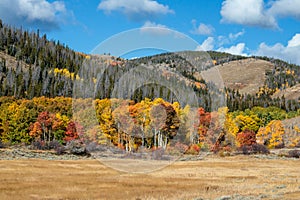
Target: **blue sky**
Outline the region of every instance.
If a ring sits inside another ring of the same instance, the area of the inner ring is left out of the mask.
[[[49,39],[57,40],[80,52],[90,53],[98,44],[116,34],[133,29],[149,27],[168,28],[187,35],[198,43],[197,50],[210,50],[223,51],[235,54],[246,55],[264,55],[283,59],[289,62],[300,64],[300,0],[175,0],[63,0],[59,1],[51,0],[0,0],[0,17],[4,23],[34,30],[39,28],[42,33],[46,33]]]

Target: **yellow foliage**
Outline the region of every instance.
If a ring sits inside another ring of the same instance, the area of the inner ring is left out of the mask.
[[[172,105],[177,114],[178,114],[180,110],[180,106],[179,102],[174,102],[173,105]]]
[[[93,83],[96,84],[97,80],[97,79],[93,77]]]
[[[64,127],[65,126],[66,127],[70,120],[69,119],[66,115],[61,115],[60,113],[56,113],[55,117],[59,120],[62,121]]]
[[[72,71],[72,73],[67,69],[66,68],[62,69],[55,68],[54,71],[54,75],[57,76],[59,74],[64,76],[68,78],[71,78],[71,80],[74,80],[75,75]],[[77,79],[78,81],[77,76],[79,77],[80,76],[76,75],[76,81]],[[52,70],[50,70],[49,73],[52,73]]]
[[[283,142],[283,136],[285,132],[284,131],[284,127],[281,121],[279,120],[273,120],[264,128],[260,128],[256,136],[257,136],[258,143],[263,143],[261,144],[267,143],[269,148],[273,148],[282,144]]]

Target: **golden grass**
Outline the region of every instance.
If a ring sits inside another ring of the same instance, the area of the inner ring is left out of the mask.
[[[217,68],[219,69],[224,82],[225,86],[234,89],[239,89],[240,93],[254,94],[259,91],[259,87],[263,87],[266,76],[264,71],[273,69],[273,64],[267,61],[261,60],[256,60],[252,58],[248,59],[233,61],[229,62],[222,65],[218,65]]]
[[[236,194],[254,196],[265,194],[268,199],[272,199],[279,195],[280,199],[298,199],[300,195],[300,160],[266,160],[243,156],[234,156],[236,157],[216,158],[209,158],[199,161],[193,161],[177,162],[163,169],[149,173],[143,174],[144,173],[136,174],[120,172],[107,167],[96,160],[65,161],[29,160],[0,161],[0,199],[193,199],[201,197],[207,199],[213,199],[225,195],[231,195]]]

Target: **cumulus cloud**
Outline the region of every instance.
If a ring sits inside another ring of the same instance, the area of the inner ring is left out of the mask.
[[[300,1],[298,0],[279,0],[272,2],[271,6],[269,10],[269,13],[272,15],[281,17],[285,17],[289,16],[294,17],[298,19],[300,19]]]
[[[192,20],[193,28],[194,29],[190,32],[193,34],[204,35],[212,35],[212,34],[215,30],[211,25],[207,25],[203,23],[200,23],[198,27],[196,25],[196,20]]]
[[[140,29],[141,33],[146,33],[162,35],[168,34],[172,31],[166,26],[161,24],[154,23],[156,22],[146,21],[142,27]]]
[[[259,26],[267,28],[275,28],[278,26],[277,25],[276,21],[272,15],[270,15],[265,11],[264,6],[264,1],[262,0],[226,0],[222,3],[222,7],[221,12],[222,18],[221,22],[239,24],[253,26]]]
[[[267,28],[278,28],[277,21],[277,17],[293,17],[300,20],[300,0],[278,0],[270,1],[266,6],[263,0],[225,0],[222,4],[221,13],[220,11],[222,17],[221,22],[228,23],[238,24],[252,26],[257,26]]]
[[[208,37],[201,45],[197,46],[196,51],[209,51],[214,49],[214,42],[215,42],[213,37]]]
[[[197,45],[196,51],[209,51],[213,50],[217,51],[230,53],[230,54],[247,56],[247,55],[244,51],[246,50],[246,46],[245,43],[239,43],[235,45],[233,45],[227,48],[224,47],[219,43],[220,37],[219,35],[217,42],[213,37],[208,37],[203,43],[198,46]],[[233,34],[236,35],[241,35],[239,34]]]
[[[46,0],[0,0],[0,18],[2,18],[5,23],[16,25],[31,26],[35,26],[41,29],[50,30],[58,28],[61,19],[59,19],[67,13],[64,2],[58,1],[50,2]]]
[[[240,43],[236,45],[234,45],[228,48],[221,47],[216,51],[224,52],[236,55],[248,56],[246,55],[248,54],[244,53],[245,47],[245,43]]]
[[[114,11],[120,12],[127,16],[130,19],[139,21],[142,20],[146,20],[154,18],[160,15],[164,15],[172,13],[174,13],[174,11],[172,10],[166,5],[161,4],[156,1],[150,0],[125,0],[127,1],[121,0],[102,0],[98,6],[98,9],[103,11],[107,13],[110,13]]]
[[[286,61],[294,63],[300,65],[300,34],[295,34],[291,40],[289,40],[287,45],[286,46],[282,45],[284,44],[278,43],[272,46],[266,45],[268,44],[262,43],[260,44],[258,49],[254,54],[262,56],[267,56],[282,59]]]

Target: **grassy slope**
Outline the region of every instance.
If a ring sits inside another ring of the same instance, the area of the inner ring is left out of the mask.
[[[255,94],[258,90],[259,87],[263,86],[265,79],[265,71],[273,68],[273,64],[267,61],[256,59],[251,58],[225,63],[222,65],[218,65],[215,67],[219,70],[224,82],[225,86],[234,89],[239,89],[240,93],[244,93]]]
[[[7,60],[6,61],[6,65],[8,68],[11,67],[15,69],[16,69],[17,64],[18,62],[15,57],[9,55],[1,51],[0,52],[0,60],[3,59]],[[29,65],[22,61],[19,61],[19,64],[21,64],[23,70],[29,67]]]
[[[296,84],[295,86],[288,88],[273,95],[274,98],[278,97],[282,97],[284,95],[286,99],[296,99],[296,100],[300,98],[300,84]]]

